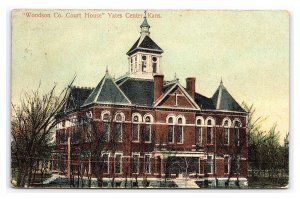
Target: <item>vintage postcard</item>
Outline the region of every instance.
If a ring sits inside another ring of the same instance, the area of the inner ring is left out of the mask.
[[[287,188],[289,183],[289,15],[288,11],[194,10],[48,10],[16,9],[11,12],[12,22],[11,142],[11,186],[19,188],[122,188],[126,189],[149,188],[178,189],[182,188],[207,189]]]

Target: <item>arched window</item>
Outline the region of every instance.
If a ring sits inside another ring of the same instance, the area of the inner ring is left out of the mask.
[[[122,113],[117,113],[115,116],[116,127],[115,130],[114,136],[114,140],[118,142],[122,142],[123,136],[123,123],[125,119],[125,115]]]
[[[111,116],[109,111],[103,111],[101,115],[101,116],[103,123],[103,137],[104,141],[108,141],[109,140],[110,132],[110,128]]]
[[[215,123],[213,118],[209,117],[206,119],[207,131],[207,144],[213,144],[213,135],[214,137],[213,132],[213,127]]]
[[[177,133],[176,137],[177,139],[177,143],[181,144],[183,143],[184,135],[184,129],[183,125],[185,124],[185,120],[184,116],[178,116],[177,119]]]
[[[146,114],[144,117],[145,129],[143,137],[145,142],[151,142],[152,133],[152,129],[153,117],[151,114]]]
[[[170,115],[167,117],[168,129],[168,143],[174,143],[174,129],[175,131],[174,123],[175,117],[174,115]]]
[[[230,130],[231,122],[229,118],[225,118],[223,121],[224,133],[224,145],[229,145],[230,143]]]
[[[234,142],[236,146],[239,146],[240,144],[240,130],[241,124],[240,120],[236,118],[236,120],[235,118],[233,123],[234,129]]]
[[[198,117],[200,116],[196,117],[196,130],[195,141],[196,145],[202,146],[203,144],[203,129],[204,121],[203,117]]]
[[[137,142],[139,142],[140,138],[140,124],[142,120],[142,118],[140,114],[138,113],[134,113],[132,117],[132,124],[133,122],[132,129],[132,141]]]

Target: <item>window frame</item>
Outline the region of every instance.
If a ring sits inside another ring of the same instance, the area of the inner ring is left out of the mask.
[[[205,164],[207,165],[204,165],[208,167],[206,168],[210,168],[210,172],[209,172],[205,169],[207,174],[214,174],[214,155],[207,155]],[[209,157],[211,157],[210,161],[209,159],[208,156]]]
[[[140,114],[138,113],[133,113],[132,116],[132,142],[140,142],[140,131],[142,120],[142,118]],[[134,137],[135,131],[134,133],[135,127],[136,126],[137,128],[137,138],[139,139],[135,140],[134,141]],[[138,121],[135,121],[135,117],[139,118],[138,119]]]
[[[120,136],[118,131],[118,136],[119,136],[117,140],[117,142],[123,142],[123,125],[125,121],[125,116],[123,112],[117,112],[115,115],[114,122],[115,120],[116,126],[117,128],[117,125],[120,125]],[[121,120],[117,120],[118,115],[119,116],[121,117]]]
[[[103,153],[102,155],[103,165],[105,161],[107,164],[107,170],[105,171],[107,171],[106,173],[103,169],[103,174],[109,174],[110,172],[110,168],[109,167],[110,163],[109,159],[110,157],[110,153]],[[103,158],[104,155],[107,155],[107,160],[106,162]]]
[[[229,155],[225,155],[224,158],[224,170],[224,174],[230,174],[230,168],[231,170],[230,163],[231,159]],[[226,171],[225,168],[227,168],[227,172],[225,172]],[[227,161],[225,161],[226,160],[227,158]]]
[[[149,133],[148,137],[149,135],[149,140],[145,140],[145,143],[151,143],[152,141],[152,127],[154,120],[153,116],[152,115],[148,113],[149,114],[145,114],[143,118],[143,119],[145,126],[145,132],[146,132],[147,127],[150,127]],[[147,119],[149,116],[150,120],[148,122]]]
[[[196,128],[195,139],[196,137],[195,143],[198,144],[200,145],[198,146],[203,146],[203,131],[204,121],[203,117],[199,116],[197,116],[195,122],[196,120],[195,124]],[[198,121],[200,121],[200,124],[198,124]],[[200,135],[199,133],[200,130]]]
[[[213,142],[214,136],[214,130],[215,122],[214,118],[213,118],[210,116],[206,118],[205,123],[207,131],[207,141],[206,139],[207,145],[212,145],[215,143]],[[208,142],[209,140],[209,136],[210,138],[210,142]],[[209,121],[211,121],[210,123],[209,125]]]
[[[140,163],[140,159],[139,161],[140,157],[140,154],[136,153],[133,153],[132,156],[132,174],[139,174],[139,170],[140,168],[139,169]],[[136,172],[134,171],[135,165],[135,157],[137,157],[137,159]]]
[[[121,153],[115,153],[114,160],[114,173],[117,174],[122,174],[123,173],[122,168],[123,170],[123,164],[122,160],[123,158],[123,154]],[[120,172],[117,173],[116,170],[117,163],[116,165],[117,162],[115,161],[118,159],[116,159],[119,154],[120,157],[120,161],[119,159],[120,163]]]
[[[174,115],[173,114],[169,114],[171,115],[168,115],[166,119],[166,123],[168,124],[168,139],[167,139],[169,144],[174,144],[175,142],[175,119],[176,119]],[[169,141],[169,138],[172,137],[172,142]],[[170,137],[170,132],[173,135],[171,136]],[[171,122],[168,120],[172,119],[172,121]],[[171,128],[171,132],[170,130]]]
[[[151,154],[145,154],[144,157],[144,173],[147,174],[151,174]],[[147,164],[146,166],[146,160],[147,158],[145,157],[149,157],[148,167],[148,171],[146,168]]]

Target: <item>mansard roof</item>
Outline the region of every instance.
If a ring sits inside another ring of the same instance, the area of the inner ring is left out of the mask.
[[[163,53],[163,51],[150,37],[146,35],[147,36],[140,36],[139,38],[130,49],[127,53],[127,55],[130,55],[139,50],[140,51],[147,51],[154,52],[152,51],[159,53]]]
[[[222,80],[218,88],[212,97],[212,101],[215,107],[215,109],[220,110],[237,111],[241,112],[245,112],[245,111],[236,101],[230,94],[224,86]]]
[[[106,73],[106,74],[98,84],[88,97],[83,104],[83,106],[85,106],[94,103],[107,103],[126,104],[131,104],[130,100],[127,97],[117,85],[108,73]]]

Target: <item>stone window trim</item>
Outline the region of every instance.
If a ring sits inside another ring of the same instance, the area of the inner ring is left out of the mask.
[[[205,119],[205,125],[207,126],[211,126],[211,127],[215,126],[215,119],[213,117],[209,116]]]
[[[111,118],[111,112],[107,110],[105,110],[101,112],[101,120],[106,122],[110,122]],[[104,118],[107,117],[107,113],[109,118],[108,119]]]
[[[222,124],[223,127],[229,127],[227,128],[232,127],[232,123],[230,119],[230,118],[227,117],[223,119]]]
[[[195,125],[198,126],[205,126],[204,118],[201,116],[197,116],[196,119]]]

